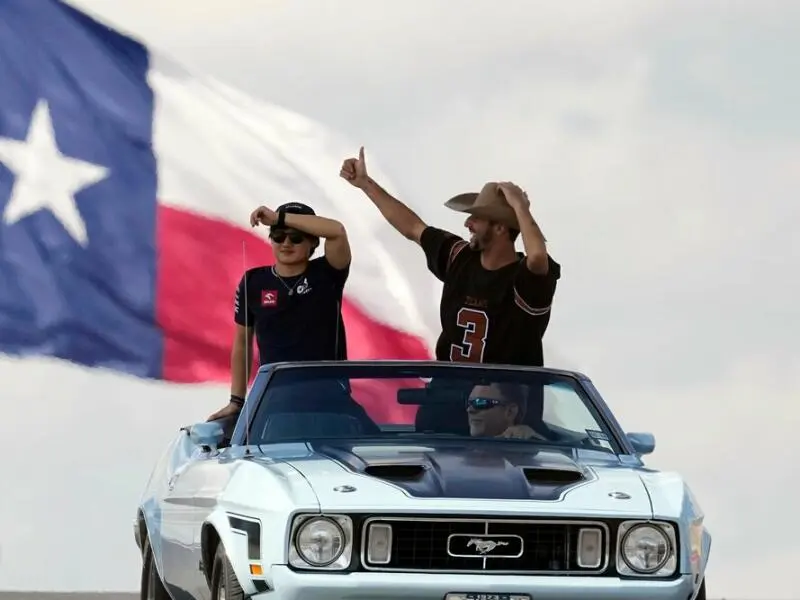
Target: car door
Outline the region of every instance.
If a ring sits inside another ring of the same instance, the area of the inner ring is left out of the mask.
[[[202,526],[217,505],[218,499],[225,488],[235,467],[236,462],[229,460],[220,460],[225,456],[225,452],[210,451],[202,453],[198,458],[191,473],[192,492],[194,499],[194,506],[191,513],[193,538],[188,563],[195,566],[196,570],[186,583],[188,591],[196,598],[200,600],[210,600],[210,593],[204,574],[199,569],[202,559]],[[205,565],[206,569],[211,569],[213,565]]]
[[[204,457],[198,448],[189,461],[172,472],[169,478],[161,509],[164,576],[165,583],[170,587],[174,597],[182,597],[196,585],[197,575],[201,575],[198,562],[193,562],[194,554],[195,528],[198,522],[197,507],[194,497],[201,486],[202,471],[197,468],[204,463]]]

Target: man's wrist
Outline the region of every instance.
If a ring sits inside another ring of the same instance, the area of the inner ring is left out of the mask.
[[[535,220],[529,208],[530,207],[519,206],[521,207],[514,207],[514,212],[521,227],[524,224],[536,224]]]
[[[522,202],[512,202],[514,203],[509,203],[512,209],[516,213],[518,217],[532,214],[530,208],[530,204]]]
[[[275,224],[274,227],[279,228],[280,228],[285,226],[285,221],[286,215],[285,211],[281,210],[280,209],[277,213],[277,219]]]
[[[242,397],[234,394],[231,394],[230,398],[230,402],[240,407],[242,407],[245,401],[246,400]]]
[[[377,190],[382,191],[381,187],[372,177],[368,176],[361,187],[362,191],[367,193],[371,190]]]

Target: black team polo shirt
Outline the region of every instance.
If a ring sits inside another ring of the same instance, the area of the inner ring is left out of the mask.
[[[251,269],[246,272],[237,289],[235,303],[235,322],[241,326],[254,327],[261,365],[286,361],[347,360],[345,330],[341,312],[343,290],[349,274],[350,267],[341,270],[334,268],[323,255],[310,261],[305,272],[297,276],[289,277],[279,277],[272,266],[264,266]]]

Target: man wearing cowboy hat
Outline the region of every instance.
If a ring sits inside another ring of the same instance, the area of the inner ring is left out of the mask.
[[[544,237],[530,211],[527,194],[512,182],[489,182],[477,193],[463,193],[446,202],[445,206],[468,215],[464,223],[471,235],[469,242],[454,234],[428,225],[408,207],[390,195],[368,175],[362,146],[358,158],[345,159],[339,175],[365,193],[391,225],[405,237],[418,243],[425,253],[429,270],[444,284],[440,305],[441,333],[436,346],[436,359],[443,361],[543,366],[542,338],[549,323],[551,306],[561,266],[548,255]],[[521,234],[525,253],[518,253],[515,248],[516,237]]]

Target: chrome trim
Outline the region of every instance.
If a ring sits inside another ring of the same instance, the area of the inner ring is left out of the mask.
[[[590,527],[597,527],[603,530],[605,535],[604,552],[604,559],[600,568],[592,570],[539,571],[523,570],[485,570],[486,561],[481,569],[473,570],[404,569],[400,568],[376,567],[368,565],[366,558],[366,536],[362,534],[360,554],[361,564],[366,571],[375,572],[433,573],[464,574],[531,575],[553,576],[576,575],[600,575],[608,569],[610,558],[610,530],[607,524],[597,521],[566,519],[502,519],[494,518],[486,519],[465,517],[437,518],[390,516],[383,517],[375,516],[365,520],[362,526],[362,532],[372,523],[376,521],[385,523],[414,521],[449,523],[457,522],[462,523],[481,523],[485,525],[485,532],[490,524],[562,525],[576,525]]]
[[[521,557],[524,552],[524,541],[521,536],[512,534],[491,534],[486,533],[482,534],[450,534],[447,539],[447,554],[452,557],[459,558],[484,558],[484,569],[486,564],[486,560],[490,558],[507,559],[513,559]],[[487,538],[491,541],[495,541],[504,538],[515,538],[519,540],[520,544],[520,552],[514,555],[503,554],[499,555],[492,555],[479,553],[475,554],[456,554],[450,551],[450,546],[452,538],[462,538],[460,537],[473,539],[478,538]],[[485,531],[488,530],[489,524],[486,522]]]
[[[680,558],[675,531],[675,526],[670,522],[658,520],[628,520],[621,522],[618,528],[615,560],[617,571],[626,577],[649,578],[663,578],[672,576],[678,571],[680,564]],[[622,551],[625,540],[632,530],[645,525],[660,529],[664,534],[669,545],[669,552],[663,565],[654,571],[644,572],[633,569],[629,564]],[[664,571],[670,560],[674,560],[674,568],[670,571]]]
[[[579,567],[584,568],[597,568],[602,562],[602,557],[600,558],[600,562],[596,565],[582,564],[581,557],[581,550],[583,542],[583,538],[586,533],[590,531],[598,531],[598,529],[593,527],[586,527],[580,529],[578,535],[578,547],[576,550],[576,561]],[[599,530],[601,537],[601,543],[602,541],[602,530]]]
[[[369,558],[369,540],[371,537],[373,529],[379,527],[383,527],[388,530],[388,550],[387,559],[384,561],[369,560],[371,564],[379,565],[390,564],[392,557],[393,529],[391,525],[383,523],[371,523],[369,526],[364,528],[366,541],[367,553],[367,558]]]

